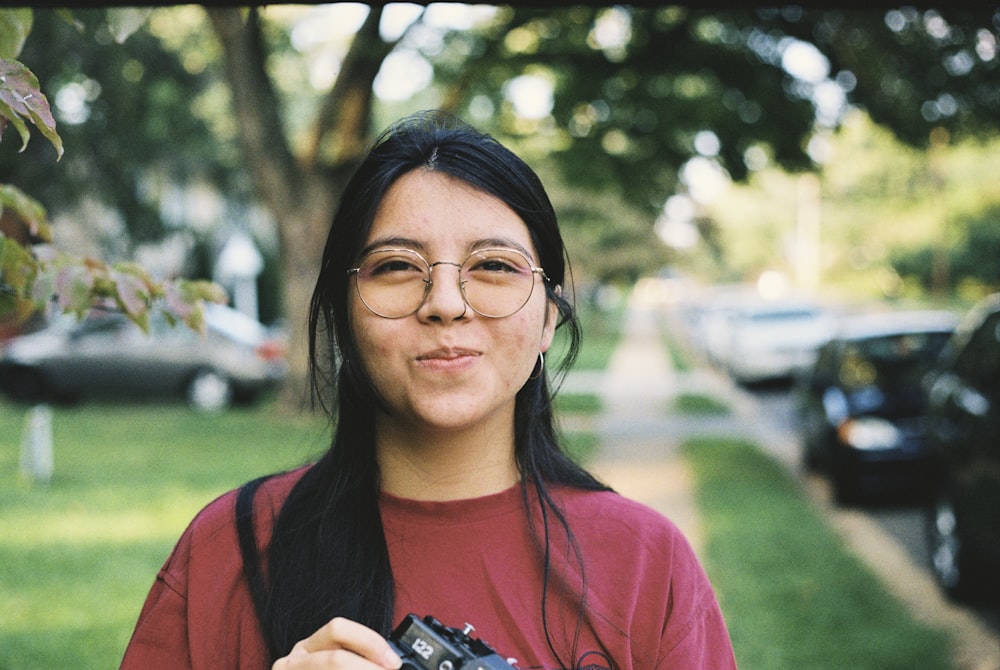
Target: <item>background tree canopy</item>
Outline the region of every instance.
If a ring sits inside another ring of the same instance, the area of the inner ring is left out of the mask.
[[[119,44],[104,9],[73,10],[74,25],[49,10],[35,10],[35,24],[22,56],[53,103],[67,155],[56,165],[50,146],[32,144],[23,155],[10,140],[0,145],[0,182],[14,184],[41,200],[53,214],[72,213],[90,231],[105,231],[111,251],[127,258],[139,244],[179,236],[207,256],[214,244],[212,218],[244,226],[252,203],[263,204],[278,233],[270,266],[279,270],[283,302],[271,311],[288,317],[293,345],[303,351],[306,302],[326,227],[347,176],[374,132],[402,113],[428,107],[446,108],[493,133],[538,166],[550,184],[584,279],[630,279],[669,264],[672,252],[658,241],[653,225],[669,195],[689,187],[684,172],[694,158],[708,162],[738,182],[767,167],[812,171],[820,157],[816,140],[835,132],[848,106],[860,108],[904,143],[926,148],[936,130],[955,140],[993,136],[1000,118],[999,10],[986,7],[854,10],[792,7],[745,9],[681,6],[469,7],[462,17],[446,7],[390,7],[356,7],[355,19],[324,6],[276,6],[246,10],[230,7],[169,6],[136,15],[141,28]],[[178,195],[206,185],[224,197],[222,206],[190,205],[177,206]],[[207,263],[187,261],[182,271],[207,277]],[[305,367],[296,364],[292,383],[300,392]]]

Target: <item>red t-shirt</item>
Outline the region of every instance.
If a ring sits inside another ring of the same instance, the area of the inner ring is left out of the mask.
[[[689,545],[674,524],[655,511],[612,492],[588,492],[554,486],[552,492],[568,520],[586,565],[582,575],[559,524],[550,518],[552,567],[547,605],[550,637],[562,660],[561,665],[551,653],[541,622],[542,571],[539,546],[531,535],[531,522],[541,529],[538,507],[532,504],[533,521],[528,520],[519,486],[497,494],[464,501],[422,502],[382,495],[381,509],[395,582],[397,620],[408,614],[431,615],[449,626],[475,625],[475,634],[521,670],[556,670],[569,665],[590,670],[723,670],[736,667],[730,640],[711,586]],[[257,669],[270,667],[245,582],[234,521],[235,492],[229,492],[206,507],[189,526],[158,575],[145,604],[123,662],[123,669]],[[272,520],[302,470],[267,481],[257,492],[255,506],[260,546],[269,540]],[[580,584],[586,580],[586,606],[581,624],[577,630]]]

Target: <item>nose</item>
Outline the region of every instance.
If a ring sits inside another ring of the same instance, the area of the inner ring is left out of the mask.
[[[418,311],[418,316],[430,320],[448,321],[461,319],[469,313],[468,306],[460,285],[460,264],[447,261],[439,261],[430,265],[431,273],[431,282],[424,303]],[[442,266],[454,266],[456,273],[453,279],[449,272],[442,273],[434,272]]]

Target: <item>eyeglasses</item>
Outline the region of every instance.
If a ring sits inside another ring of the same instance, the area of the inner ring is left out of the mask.
[[[461,264],[449,261],[430,263],[416,252],[408,249],[380,249],[367,253],[356,268],[348,269],[346,273],[356,275],[355,285],[359,298],[370,311],[383,318],[400,319],[415,313],[424,304],[433,284],[432,270],[439,265],[450,265],[458,268],[458,284],[466,304],[479,315],[490,318],[504,318],[517,312],[529,301],[533,290],[535,274],[540,274],[544,281],[548,280],[542,268],[532,266],[528,258],[517,250],[505,248],[490,248],[473,251]]]

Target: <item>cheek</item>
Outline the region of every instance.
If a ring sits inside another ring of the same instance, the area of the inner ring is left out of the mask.
[[[352,331],[357,353],[370,377],[375,378],[378,369],[372,369],[371,361],[387,360],[388,354],[392,351],[394,338],[383,328],[377,327],[386,325],[375,322],[367,313],[362,313],[355,307],[352,311]]]
[[[510,324],[510,328],[505,331],[504,338],[508,345],[509,364],[526,376],[531,374],[539,358],[539,354],[548,348],[545,333],[544,319],[540,314],[526,314],[516,322]]]

